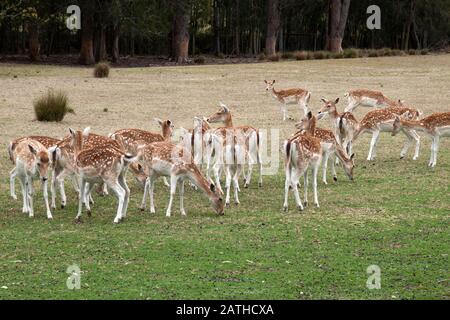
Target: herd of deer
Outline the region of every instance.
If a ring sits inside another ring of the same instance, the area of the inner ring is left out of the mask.
[[[138,129],[123,129],[106,136],[91,133],[89,128],[79,131],[69,129],[69,134],[61,139],[44,136],[28,136],[13,140],[8,145],[9,158],[15,166],[10,173],[10,190],[12,198],[17,199],[15,192],[15,177],[19,179],[23,197],[23,211],[33,218],[33,177],[38,175],[42,185],[47,217],[52,219],[51,208],[56,209],[56,188],[60,191],[62,209],[66,206],[65,177],[70,178],[79,197],[78,212],[75,221],[80,222],[84,205],[89,216],[91,212],[92,192],[95,185],[99,184],[98,192],[105,194],[112,190],[118,198],[118,208],[113,222],[117,223],[126,217],[130,194],[126,179],[128,168],[145,189],[140,209],[145,210],[149,196],[151,214],[155,212],[154,199],[154,182],[160,176],[171,191],[166,216],[170,216],[174,196],[178,185],[180,196],[180,213],[186,215],[183,202],[185,180],[206,194],[218,214],[223,215],[225,205],[230,205],[231,186],[234,193],[234,203],[239,204],[239,178],[244,175],[244,188],[250,184],[253,166],[257,165],[259,172],[258,185],[262,185],[261,131],[251,126],[234,126],[229,108],[221,103],[220,110],[208,117],[194,117],[194,127],[189,130],[181,128],[181,140],[177,143],[171,141],[174,126],[170,120],[155,119],[162,128],[162,134]],[[285,190],[284,209],[287,210],[289,190],[293,190],[297,206],[302,211],[307,202],[308,177],[307,170],[312,168],[313,178],[314,204],[318,207],[317,177],[319,166],[323,162],[323,182],[327,184],[327,165],[330,158],[333,180],[337,180],[335,164],[340,162],[349,179],[353,179],[354,156],[351,145],[362,132],[373,133],[367,160],[373,160],[376,155],[376,147],[380,132],[390,132],[394,135],[401,131],[406,135],[407,139],[400,155],[405,156],[411,144],[415,142],[414,161],[419,157],[420,136],[415,131],[422,131],[432,138],[430,166],[435,167],[440,136],[450,136],[450,112],[436,113],[421,119],[421,112],[405,105],[402,101],[393,101],[380,92],[367,90],[355,90],[347,93],[348,105],[342,114],[336,108],[339,98],[332,101],[321,99],[324,104],[315,117],[309,109],[310,92],[303,89],[274,90],[274,81],[265,81],[267,92],[280,102],[284,120],[288,119],[287,105],[293,103],[303,109],[305,116],[295,126],[297,131],[284,141],[283,149],[285,164]],[[359,122],[351,112],[359,106],[377,108],[367,113]],[[332,118],[334,130],[317,128],[317,121],[328,115]],[[304,202],[302,202],[298,190],[299,178],[304,175]],[[53,172],[50,183],[51,201],[50,205],[47,190],[49,171]],[[225,176],[225,193],[221,186],[220,178],[223,172]],[[211,123],[223,123],[222,127],[212,128]],[[205,174],[200,170],[205,165]],[[221,197],[225,194],[225,202]]]

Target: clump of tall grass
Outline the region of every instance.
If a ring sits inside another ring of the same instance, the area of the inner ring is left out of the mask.
[[[94,76],[97,78],[104,78],[109,76],[110,68],[109,63],[107,62],[98,62],[94,67]]]
[[[308,58],[308,54],[309,56],[308,52],[304,51],[298,51],[294,53],[294,55],[295,59],[300,61],[301,60],[307,60]]]
[[[73,109],[68,106],[68,97],[64,92],[60,91],[56,92],[49,90],[47,94],[37,99],[34,103],[34,109],[36,117],[38,121],[55,121],[57,122],[62,121],[67,113],[75,113]]]

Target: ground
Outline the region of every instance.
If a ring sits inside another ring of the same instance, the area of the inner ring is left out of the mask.
[[[32,219],[21,213],[21,201],[13,201],[9,195],[9,171],[12,167],[7,157],[6,148],[0,148],[0,299],[53,298],[88,299],[179,299],[183,298],[242,299],[362,299],[449,299],[450,139],[442,139],[436,169],[427,168],[430,151],[430,139],[422,135],[421,155],[417,161],[412,160],[412,149],[403,161],[398,158],[405,137],[382,134],[376,161],[366,161],[369,137],[364,135],[356,144],[355,182],[349,181],[338,167],[339,182],[319,183],[320,208],[308,207],[303,213],[295,210],[292,195],[288,213],[282,211],[284,176],[281,167],[276,175],[264,176],[263,188],[258,188],[255,179],[249,189],[241,189],[241,206],[232,205],[222,217],[216,216],[205,197],[188,187],[186,197],[187,218],[180,217],[176,201],[171,219],[163,215],[169,197],[162,183],[157,184],[155,215],[137,210],[143,192],[129,176],[132,195],[127,220],[117,226],[112,223],[117,201],[111,196],[102,198],[96,195],[92,218],[84,217],[84,224],[73,224],[77,206],[75,193],[68,182],[69,204],[64,210],[55,209],[52,222],[46,219],[41,193],[36,196],[36,216]],[[320,97],[341,98],[340,111],[345,105],[343,94],[350,89],[367,88],[383,91],[386,95],[404,100],[427,114],[437,111],[449,111],[450,54],[341,60],[299,61],[251,64],[113,69],[108,79],[94,79],[90,68],[0,64],[0,144],[5,145],[11,138],[31,134],[41,134],[61,137],[68,133],[68,127],[80,129],[90,125],[93,132],[107,134],[119,128],[135,127],[158,131],[152,117],[170,118],[177,127],[191,128],[193,116],[209,115],[216,110],[219,100],[231,105],[235,124],[250,124],[265,129],[280,128],[280,140],[294,132],[293,122],[282,122],[280,110],[275,102],[264,94],[264,79],[277,79],[276,88],[303,87],[312,91],[311,107],[315,113],[321,105]],[[34,120],[32,101],[50,88],[67,92],[76,115],[69,114],[62,123],[41,123]],[[81,268],[81,290],[67,290],[67,267],[74,264]],[[375,264],[381,269],[381,289],[368,290],[366,268]],[[291,107],[289,113],[298,119],[301,112]],[[360,109],[356,113],[360,119],[367,110]],[[321,120],[321,126],[330,127],[328,120]]]

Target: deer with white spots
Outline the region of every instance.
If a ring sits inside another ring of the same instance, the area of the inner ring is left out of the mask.
[[[114,219],[114,223],[118,223],[124,219],[126,215],[129,199],[130,191],[127,185],[125,177],[128,166],[133,162],[138,159],[140,155],[133,156],[111,145],[101,145],[88,149],[83,148],[83,143],[87,134],[70,129],[72,139],[71,141],[74,153],[74,163],[76,172],[79,178],[80,195],[85,195],[91,194],[91,189],[86,191],[87,183],[90,189],[97,183],[105,183],[116,195],[118,199],[118,206],[116,215]],[[79,203],[78,211],[75,221],[81,222],[82,207],[84,203],[88,212],[91,212],[89,201],[84,201],[85,197],[79,196]]]
[[[432,142],[431,147],[431,153],[430,160],[428,166],[435,167],[437,160],[437,153],[438,153],[440,137],[446,137],[450,136],[450,112],[440,112],[438,113],[434,113],[420,120],[407,120],[400,117],[396,116],[394,121],[392,135],[395,136],[400,130],[405,129],[415,130],[423,132],[430,137]]]
[[[211,202],[215,210],[219,215],[223,215],[223,209],[224,205],[221,197],[215,188],[214,184],[210,184],[200,171],[193,161],[192,155],[186,148],[168,141],[162,141],[144,145],[139,147],[141,168],[148,176],[144,190],[144,194],[141,206],[142,211],[146,206],[146,198],[148,193],[150,198],[150,212],[155,214],[155,210],[153,197],[154,183],[157,178],[161,176],[170,177],[170,198],[166,213],[167,218],[171,216],[172,204],[176,189],[178,184],[180,189],[180,209],[181,215],[185,216],[186,214],[184,207],[184,181],[188,180],[205,193]]]
[[[382,108],[391,106],[395,106],[397,103],[386,96],[382,92],[378,91],[363,89],[356,89],[358,90],[353,90],[346,93],[344,95],[348,100],[348,105],[343,112],[353,112],[358,106],[372,108]]]
[[[292,104],[299,105],[303,110],[305,115],[309,110],[308,104],[310,100],[311,94],[309,91],[301,88],[296,88],[281,90],[277,90],[274,88],[275,80],[270,81],[264,80],[266,87],[266,94],[269,94],[276,100],[281,104],[281,108],[283,115],[283,121],[289,119],[293,119],[287,115],[287,105]]]
[[[316,127],[317,118],[310,112],[300,122],[296,124],[296,128],[301,131],[295,135],[307,133],[315,137],[320,139],[323,153],[322,157],[323,159],[323,183],[327,185],[327,163],[330,156],[333,156],[339,159],[343,165],[344,172],[351,181],[353,180],[354,154],[349,157],[347,154],[338,142],[335,136],[331,130],[324,129]],[[335,169],[335,162],[331,160],[331,169],[334,181],[337,181],[337,177]]]
[[[30,218],[34,216],[33,199],[34,194],[33,179],[36,174],[38,175],[42,185],[45,205],[48,219],[52,219],[48,198],[47,184],[48,180],[48,172],[51,164],[49,152],[45,146],[36,140],[28,139],[22,139],[15,147],[12,152],[12,158],[15,165],[15,173],[20,181],[23,198],[23,213],[28,213]]]

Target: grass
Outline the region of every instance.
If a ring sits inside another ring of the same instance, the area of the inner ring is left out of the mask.
[[[46,221],[40,188],[36,183],[35,218],[31,219],[21,213],[21,202],[9,198],[8,174],[11,168],[5,147],[0,149],[0,294],[0,299],[179,299],[183,298],[198,299],[282,299],[449,299],[449,220],[450,139],[442,138],[436,169],[427,169],[430,145],[428,138],[423,137],[419,161],[411,161],[411,152],[403,161],[398,158],[405,137],[381,134],[375,163],[366,162],[369,136],[364,134],[355,145],[356,161],[355,182],[348,181],[338,166],[338,182],[326,186],[319,182],[320,209],[309,206],[302,214],[294,209],[294,198],[290,195],[290,211],[282,212],[284,178],[281,167],[277,175],[265,176],[262,189],[257,188],[255,178],[249,189],[242,189],[240,206],[232,205],[222,217],[216,216],[206,198],[187,186],[185,200],[187,218],[179,216],[178,201],[174,201],[173,216],[167,219],[163,214],[168,202],[167,191],[159,180],[156,186],[156,215],[137,210],[143,192],[129,176],[131,199],[127,220],[118,226],[112,223],[117,203],[113,196],[101,197],[94,195],[93,216],[80,225],[72,223],[76,213],[76,196],[70,183],[66,183],[68,207],[53,211],[54,221]],[[317,113],[320,97],[336,97],[355,87],[381,88],[388,96],[404,98],[427,114],[447,108],[440,100],[450,71],[440,67],[449,63],[450,56],[438,56],[408,56],[403,58],[355,59],[249,64],[251,65],[203,66],[111,70],[116,73],[105,83],[92,81],[89,69],[43,66],[38,75],[34,66],[0,65],[0,119],[4,132],[0,139],[2,146],[14,137],[32,134],[65,135],[69,126],[78,129],[90,124],[93,132],[106,134],[122,126],[158,130],[153,117],[170,118],[176,126],[190,128],[193,115],[208,115],[216,110],[215,102],[227,97],[225,103],[242,105],[232,110],[235,124],[250,124],[262,128],[280,128],[280,139],[292,133],[293,122],[281,122],[279,109],[264,93],[263,78],[277,79],[278,88],[305,87],[312,91],[311,108]],[[71,89],[71,103],[78,109],[77,116],[58,123],[36,123],[24,110],[36,94],[58,83],[65,91]],[[73,291],[66,289],[66,268],[75,263],[81,267],[81,289]],[[368,290],[366,268],[373,263],[381,267],[381,290]],[[357,109],[356,116],[360,119],[367,109]],[[419,91],[424,82],[427,78],[427,92]],[[290,114],[298,117],[298,110],[289,109]],[[323,127],[329,127],[328,120],[321,120]],[[10,74],[18,74],[19,78],[12,80]],[[342,111],[344,101],[337,105]]]
[[[38,121],[54,121],[58,122],[62,121],[67,113],[74,113],[74,110],[68,106],[68,98],[66,94],[62,91],[56,92],[49,90],[45,95],[37,99],[34,103],[34,110],[36,117]]]
[[[94,66],[94,77],[99,78],[104,78],[109,76],[110,71],[110,67],[108,62],[107,61],[103,61],[98,63]]]

